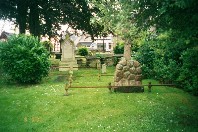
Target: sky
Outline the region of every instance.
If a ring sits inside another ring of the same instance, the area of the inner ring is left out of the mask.
[[[17,34],[19,32],[17,27],[16,29],[14,23],[6,20],[0,20],[0,35],[1,33],[1,32],[5,31],[9,33],[16,33]]]
[[[1,20],[0,18],[0,34],[4,31],[9,33],[13,33],[18,34],[19,33],[19,29],[17,27],[16,29],[14,23],[6,20]],[[59,31],[60,34],[62,30],[63,31],[65,31],[67,29],[68,25],[61,25],[61,31]]]

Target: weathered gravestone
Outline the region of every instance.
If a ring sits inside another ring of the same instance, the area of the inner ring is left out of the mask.
[[[131,49],[129,44],[124,46],[124,58],[123,56],[117,65],[116,64],[116,69],[114,77],[114,85],[117,86],[119,86],[114,90],[118,91],[123,92],[143,92],[144,90],[145,89],[141,86],[142,84],[142,73],[141,69],[140,64],[139,62],[135,60],[131,60]]]
[[[62,53],[61,60],[59,64],[59,71],[66,71],[70,70],[70,68],[71,66],[73,70],[78,70],[78,67],[77,60],[75,60],[75,47],[73,42],[70,38],[68,34],[66,34],[65,37],[64,36],[61,42],[61,47]]]
[[[100,59],[97,59],[96,68],[100,70],[101,68],[101,63]]]
[[[106,64],[102,64],[102,72],[103,74],[106,73]]]

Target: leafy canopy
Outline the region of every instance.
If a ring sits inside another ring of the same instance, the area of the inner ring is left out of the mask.
[[[90,20],[97,14],[99,14],[99,9],[93,5],[91,5],[86,1],[88,0],[2,0],[4,1],[0,1],[0,18],[3,19],[8,19],[12,21],[15,21],[19,26],[20,33],[25,33],[25,29],[29,29],[30,33],[34,35],[38,36],[41,34],[47,34],[50,36],[56,33],[56,30],[60,29],[60,24],[68,24],[75,29],[79,29],[87,32],[91,35],[93,36],[97,36],[99,34],[103,27],[96,21],[94,23]]]

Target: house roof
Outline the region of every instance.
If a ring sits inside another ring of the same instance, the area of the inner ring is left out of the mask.
[[[12,35],[14,34],[3,31],[0,36],[0,39],[6,39]]]

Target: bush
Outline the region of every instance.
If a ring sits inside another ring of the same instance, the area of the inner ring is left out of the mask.
[[[122,43],[117,43],[113,50],[114,50],[114,54],[123,54],[124,52],[124,44]]]
[[[43,41],[45,42],[41,42],[48,51],[50,52],[53,47],[53,44],[49,41]]]
[[[170,58],[168,61],[164,61],[166,60],[163,58],[155,58],[154,62],[153,63],[154,68],[153,70],[155,74],[155,78],[159,80],[160,80],[161,83],[172,83],[174,82],[175,84],[180,71],[178,64],[176,61]]]
[[[198,52],[197,41],[193,40],[189,40],[184,37],[186,36],[179,36],[178,37],[177,32],[170,31],[170,32],[161,33],[155,38],[151,40],[148,39],[143,42],[136,55],[136,59],[141,63],[142,67],[142,72],[144,76],[150,78],[154,78],[161,81],[163,83],[172,83],[176,84],[181,87],[181,88],[198,96],[198,62]]]
[[[88,54],[88,49],[85,47],[81,47],[80,49],[79,47],[78,54],[82,56],[87,56]]]
[[[20,83],[36,83],[40,82],[43,77],[47,76],[50,68],[49,54],[45,47],[40,43],[38,39],[32,36],[20,35],[16,36],[13,36],[8,39],[8,41],[1,44],[0,51],[0,59],[2,68],[4,73],[8,74],[11,78]]]
[[[178,80],[182,85],[186,91],[192,92],[194,95],[198,95],[198,49],[192,48],[193,49],[189,49],[183,52],[181,57],[183,64],[181,68],[181,70],[180,75]]]
[[[152,43],[147,43],[149,42],[145,43],[141,46],[136,54],[135,58],[142,66],[142,73],[145,79],[146,78],[150,78],[154,77],[154,73],[155,74],[153,70],[153,62],[155,58],[154,48],[153,50],[152,45]]]
[[[116,66],[117,65],[119,61],[118,57],[113,57],[113,65]]]

